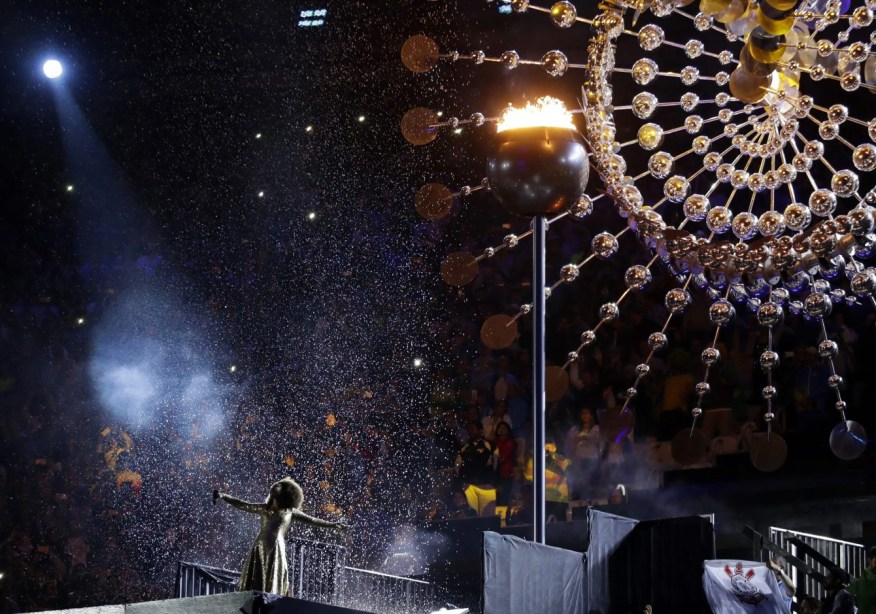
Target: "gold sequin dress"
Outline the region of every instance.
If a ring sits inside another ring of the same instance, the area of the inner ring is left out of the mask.
[[[326,528],[337,527],[336,523],[314,518],[296,509],[270,509],[266,503],[252,503],[243,501],[222,492],[219,497],[234,507],[247,512],[260,515],[260,531],[243,566],[237,588],[241,591],[256,590],[281,595],[288,595],[289,589],[288,568],[286,555],[285,534],[293,521]]]

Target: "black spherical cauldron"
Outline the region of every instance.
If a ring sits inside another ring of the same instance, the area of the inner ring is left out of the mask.
[[[558,213],[568,209],[584,193],[589,175],[589,165],[586,149],[575,137],[574,133],[568,129],[537,127],[513,129],[498,133],[499,144],[487,163],[487,175],[490,188],[504,209],[517,215],[532,216]]]

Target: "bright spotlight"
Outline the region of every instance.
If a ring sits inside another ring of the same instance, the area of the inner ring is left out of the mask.
[[[417,368],[421,367],[423,364],[423,360],[420,358],[414,358],[413,361],[413,365],[416,369]]]
[[[74,190],[74,186],[71,184],[66,186],[66,191],[69,192],[73,192]]]
[[[311,212],[307,215],[307,219],[312,221],[316,219],[316,214],[315,212]]]
[[[365,119],[366,119],[364,115],[360,115],[358,118],[358,120],[360,123],[365,121]]]
[[[43,71],[46,77],[50,79],[55,79],[61,76],[63,72],[63,66],[58,60],[54,59],[48,59],[43,65]]]

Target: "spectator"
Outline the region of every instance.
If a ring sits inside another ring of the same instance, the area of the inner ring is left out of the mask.
[[[860,577],[850,584],[849,590],[855,597],[858,610],[861,614],[876,614],[876,546],[872,546],[868,552],[868,562]]]
[[[565,521],[569,500],[569,496],[567,474],[571,461],[557,452],[557,447],[553,439],[547,439],[545,446],[546,463],[545,468],[545,510],[546,518],[553,516],[556,521]],[[533,461],[530,457],[525,472],[525,479],[532,483],[534,475]]]
[[[776,578],[778,585],[782,592],[781,597],[788,609],[791,610],[793,605],[793,598],[796,592],[796,586],[784,570],[785,561],[782,557],[774,556],[768,560],[767,565],[773,572]]]
[[[464,491],[469,504],[481,515],[487,515],[491,507],[495,506],[496,497],[495,480],[495,458],[493,445],[483,437],[483,427],[480,421],[473,420],[468,423],[469,441],[464,444],[461,449],[456,461],[456,475],[464,485]]]
[[[815,598],[811,596],[805,596],[800,602],[800,614],[821,614],[821,603]]]
[[[570,470],[570,488],[573,496],[577,498],[583,495],[595,469],[595,465],[599,457],[600,433],[599,427],[596,423],[593,410],[587,406],[583,406],[579,412],[579,423],[569,429],[566,435],[564,451],[566,456],[572,463]]]
[[[822,610],[823,614],[856,614],[856,610],[854,597],[847,588],[849,583],[849,578],[848,573],[836,566],[832,566],[828,571],[825,584],[826,592],[826,596],[822,605]]]
[[[497,427],[502,423],[507,424],[510,429],[513,425],[507,411],[507,401],[503,400],[497,400],[494,405],[491,415],[482,420],[484,431],[484,435],[486,439],[492,442],[496,441],[496,435]]]

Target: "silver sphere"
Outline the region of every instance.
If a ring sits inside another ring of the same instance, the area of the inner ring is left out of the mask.
[[[647,375],[650,371],[649,365],[645,363],[641,363],[636,366],[635,370],[637,377],[643,377]]]
[[[665,300],[665,306],[671,313],[676,314],[682,313],[690,304],[692,299],[688,291],[682,288],[673,288],[666,293]]]
[[[804,302],[804,308],[807,315],[814,318],[820,318],[829,316],[832,310],[832,303],[829,296],[820,292],[813,292],[807,296]]]
[[[592,249],[596,256],[602,259],[607,259],[614,255],[618,250],[618,241],[616,237],[610,233],[604,232],[594,236],[591,245]]]
[[[562,267],[560,274],[561,278],[564,282],[568,283],[572,282],[578,278],[580,272],[578,267],[573,264],[567,264]]]
[[[759,362],[760,366],[764,369],[772,369],[778,366],[780,361],[778,353],[772,350],[766,350],[761,354],[759,358]]]
[[[828,377],[828,384],[830,388],[836,389],[841,386],[843,382],[843,378],[838,375],[834,374]]]
[[[763,387],[761,394],[763,398],[767,400],[775,398],[777,391],[774,386],[771,385]]]
[[[595,340],[596,336],[595,332],[591,330],[586,330],[581,335],[581,344],[584,346],[588,346],[592,344]]]
[[[711,304],[709,311],[709,318],[710,322],[716,325],[723,326],[732,321],[735,316],[735,308],[730,302],[725,299],[720,299]]]
[[[599,311],[599,315],[602,320],[609,321],[617,319],[619,315],[619,308],[617,304],[612,302],[602,304]]]
[[[859,457],[866,449],[868,443],[866,430],[859,423],[849,420],[840,423],[835,426],[830,435],[830,446],[835,456],[843,460],[852,460]]]
[[[662,349],[666,347],[668,343],[668,340],[665,334],[661,332],[656,332],[649,335],[648,341],[648,345],[651,350],[657,351]]]
[[[702,396],[710,393],[710,385],[706,382],[700,382],[695,385],[695,391],[698,396]]]
[[[652,280],[652,276],[649,269],[642,265],[633,265],[626,270],[625,277],[625,285],[630,289],[639,291],[644,289]]]
[[[703,350],[701,354],[701,360],[705,366],[712,366],[716,364],[720,361],[720,351],[713,347],[708,347]]]
[[[593,210],[593,203],[591,198],[585,194],[582,194],[574,204],[572,205],[571,212],[576,218],[583,218],[591,214]]]
[[[850,281],[850,287],[853,293],[859,296],[863,297],[872,295],[876,289],[876,271],[873,269],[867,269],[854,274]]]
[[[783,308],[777,303],[769,301],[762,304],[757,311],[757,319],[760,325],[769,327],[777,325],[782,321],[783,315]]]
[[[831,340],[823,340],[818,344],[817,351],[819,357],[824,358],[833,358],[837,356],[838,352],[838,347],[837,343]]]

